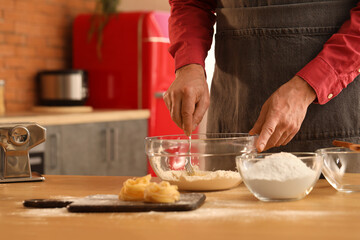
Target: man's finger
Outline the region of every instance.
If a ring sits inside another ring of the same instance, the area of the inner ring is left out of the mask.
[[[265,103],[261,110],[258,118],[255,123],[253,127],[249,132],[250,135],[259,134],[260,134],[261,130],[266,118],[268,107],[267,109],[267,104],[265,101]]]
[[[202,119],[205,114],[206,111],[209,105],[209,100],[207,97],[206,99],[202,99],[196,104],[195,109],[193,116],[192,129],[192,131],[195,130],[196,126],[198,126]]]
[[[295,133],[291,133],[284,141],[282,145],[285,145],[289,143],[293,138],[296,134],[298,132],[293,132]]]
[[[281,132],[281,131],[278,126],[277,126],[274,132],[269,139],[266,145],[268,145],[265,147],[270,148],[280,146],[279,143],[281,141],[282,141],[281,137],[283,136],[283,132]]]
[[[257,143],[257,148],[259,152],[262,152],[265,148],[270,138],[275,131],[277,123],[278,122],[272,121],[268,121],[266,122],[265,122],[260,133]]]
[[[187,96],[189,97],[183,97],[181,107],[182,126],[184,131],[186,135],[190,136],[192,131],[193,125],[193,116],[195,109],[195,99],[191,96]]]
[[[276,144],[276,146],[279,146],[286,145],[284,144],[286,140],[290,134],[286,131],[284,131],[281,137]]]
[[[169,96],[168,92],[165,92],[164,96],[163,94],[163,99],[166,106],[170,113],[171,109],[171,100]]]
[[[182,102],[180,97],[174,98],[176,97],[172,97],[171,102],[171,109],[170,111],[172,120],[173,120],[181,129],[183,124],[182,121],[181,110],[182,106]]]

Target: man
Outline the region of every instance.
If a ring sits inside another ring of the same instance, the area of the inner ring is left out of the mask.
[[[330,146],[333,138],[356,142],[360,142],[360,83],[357,79],[360,69],[360,5],[357,0],[194,0],[170,0],[171,14],[169,25],[171,47],[169,52],[175,57],[176,78],[165,94],[164,99],[174,121],[189,135],[201,120],[209,105],[207,132],[246,132],[259,135],[256,146],[259,152],[275,147],[282,151],[313,151],[319,148]],[[217,24],[215,51],[216,63],[211,89],[211,99],[209,95],[204,70],[204,60],[210,47],[215,19]]]

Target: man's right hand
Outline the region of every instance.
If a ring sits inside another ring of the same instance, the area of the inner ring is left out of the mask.
[[[165,93],[163,98],[167,107],[170,112],[172,120],[181,128],[183,129],[186,135],[190,136],[191,132],[196,128],[201,121],[210,103],[209,92],[204,70],[202,66],[197,64],[190,64],[180,68],[176,72],[176,77],[174,81]]]

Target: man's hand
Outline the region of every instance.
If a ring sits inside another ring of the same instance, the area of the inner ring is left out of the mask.
[[[315,100],[316,96],[315,92],[306,81],[296,75],[291,80],[284,84],[271,95],[263,105],[258,119],[249,133],[253,135],[256,134],[260,134],[256,144],[256,147],[259,152],[275,147],[288,144],[299,130],[304,119],[309,105]]]
[[[175,79],[164,95],[164,100],[166,105],[170,112],[172,120],[181,128],[184,130],[185,134],[189,136],[194,129],[195,129],[202,119],[209,105],[209,92],[203,67],[197,64],[189,64],[177,70]]]

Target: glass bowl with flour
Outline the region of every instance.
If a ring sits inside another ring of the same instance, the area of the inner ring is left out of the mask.
[[[179,190],[198,191],[208,191],[229,189],[238,186],[242,181],[240,174],[237,171],[235,160],[236,156],[245,153],[255,152],[255,143],[257,136],[251,136],[245,133],[208,133],[206,134],[195,134],[191,135],[191,140],[185,135],[174,135],[151,137],[145,138],[145,150],[152,168],[158,177],[173,184],[178,186]],[[195,175],[189,176],[185,169],[185,164],[190,161],[195,171]]]
[[[322,158],[319,154],[313,153],[295,153],[281,152],[279,153],[258,153],[244,154],[236,158],[236,164],[246,186],[259,200],[266,201],[285,201],[302,199],[311,192],[320,175],[322,167]]]

